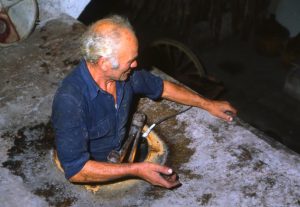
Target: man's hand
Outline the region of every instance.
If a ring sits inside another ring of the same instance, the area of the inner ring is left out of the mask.
[[[153,185],[159,186],[167,188],[172,188],[177,187],[182,184],[179,182],[177,174],[173,172],[171,168],[152,163],[144,162],[142,163],[138,163],[137,170],[137,176],[147,181]]]
[[[222,119],[226,121],[231,122],[232,121],[234,116],[236,116],[237,111],[229,102],[225,101],[218,101],[212,100],[208,106],[207,111],[213,115]]]

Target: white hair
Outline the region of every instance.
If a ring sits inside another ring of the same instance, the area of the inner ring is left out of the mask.
[[[115,27],[108,31],[103,32],[94,30],[94,24],[90,26],[88,30],[83,34],[82,39],[82,44],[81,49],[84,57],[87,62],[96,63],[100,57],[108,58],[111,63],[113,68],[118,68],[119,66],[118,60],[116,54],[118,50],[118,46],[121,38],[120,28],[126,28],[135,33],[130,23],[127,18],[122,17],[118,15],[113,15],[98,21],[96,24],[106,21],[111,23],[117,27]]]

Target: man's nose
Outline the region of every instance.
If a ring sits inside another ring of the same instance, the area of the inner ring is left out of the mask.
[[[131,63],[130,67],[133,68],[137,67],[137,64],[138,66],[136,59],[135,61]]]

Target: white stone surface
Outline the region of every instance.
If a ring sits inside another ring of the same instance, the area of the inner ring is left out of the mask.
[[[72,17],[76,19],[77,19],[86,6],[90,1],[91,0],[79,0],[81,1],[75,0],[50,0],[52,1],[46,0],[37,0],[39,9],[40,11],[40,18],[41,24],[43,24],[48,21],[52,19],[54,19],[58,17],[62,14],[67,14]]]
[[[44,199],[33,194],[29,191],[28,190],[24,184],[23,180],[20,177],[12,175],[8,170],[1,167],[0,168],[0,200],[1,206],[6,207],[35,207],[48,206],[48,204]]]
[[[181,115],[177,118],[179,122],[184,122],[186,126],[185,133],[192,141],[189,147],[195,149],[195,153],[191,158],[189,162],[181,167],[192,170],[196,174],[204,175],[201,180],[187,180],[186,184],[175,192],[183,195],[186,192],[193,192],[197,195],[212,194],[211,200],[207,204],[207,206],[291,206],[299,206],[300,186],[300,160],[299,155],[291,153],[283,148],[278,150],[262,139],[264,135],[258,133],[254,133],[249,126],[241,126],[235,123],[229,124],[221,121],[198,109],[193,109]],[[193,206],[198,205],[195,200]],[[185,204],[186,200],[181,203]]]

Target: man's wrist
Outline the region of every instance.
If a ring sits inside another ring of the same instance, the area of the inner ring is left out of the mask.
[[[210,99],[200,96],[201,98],[201,102],[200,102],[198,107],[199,107],[207,111],[210,111],[211,107],[212,106],[214,101]]]
[[[140,164],[138,163],[133,163],[129,164],[129,174],[133,176],[137,176],[140,177]]]

